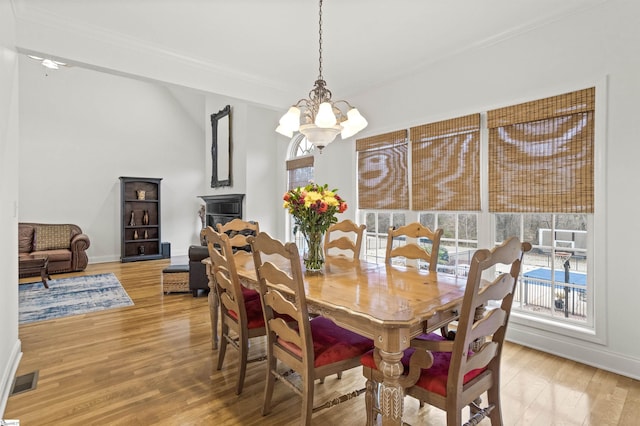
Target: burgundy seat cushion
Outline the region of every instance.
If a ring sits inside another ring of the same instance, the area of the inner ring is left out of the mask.
[[[446,390],[449,367],[451,359],[451,353],[447,352],[432,352],[434,360],[433,365],[427,369],[423,369],[420,377],[415,385],[423,388],[428,391],[444,396],[446,396]],[[377,369],[373,355],[373,351],[369,351],[361,357],[361,363],[365,366],[373,369]],[[415,351],[414,347],[405,350],[401,361],[405,369],[404,373],[408,374],[410,358]],[[468,373],[464,376],[463,383],[467,383],[485,370],[483,369],[476,369]],[[423,334],[417,339],[426,340],[446,340],[441,336],[435,333],[431,333],[427,335]]]
[[[250,301],[255,299],[259,299],[259,292],[255,290],[248,288],[243,285],[241,285],[241,291],[242,291],[245,302]]]
[[[260,299],[247,300],[245,300],[245,307],[247,314],[247,323],[249,329],[264,327],[265,325],[263,312]],[[236,312],[229,310],[228,314],[238,321],[238,316]]]
[[[314,366],[318,367],[340,361],[356,357],[370,350],[373,346],[373,341],[336,325],[333,321],[320,316],[313,319],[310,322],[311,329],[314,346]],[[302,351],[298,346],[290,342],[278,339],[279,343],[298,356],[302,356]]]
[[[260,298],[258,297],[257,299],[247,300],[245,298],[245,309],[247,313],[247,321],[249,329],[258,328],[264,327],[265,325],[263,312]],[[277,314],[276,317],[281,318],[285,320],[285,322],[290,322],[294,321],[290,316]],[[229,309],[229,315],[233,317],[237,322],[238,318],[237,313]]]

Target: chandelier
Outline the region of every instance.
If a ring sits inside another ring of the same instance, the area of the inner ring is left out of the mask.
[[[279,121],[276,132],[288,137],[292,137],[294,132],[298,131],[304,135],[310,143],[317,147],[320,151],[334,140],[339,132],[343,140],[354,135],[366,127],[368,123],[358,110],[344,100],[333,101],[331,92],[326,86],[326,82],[323,78],[322,73],[322,0],[319,0],[319,76],[309,94],[309,98],[300,100],[289,108]]]

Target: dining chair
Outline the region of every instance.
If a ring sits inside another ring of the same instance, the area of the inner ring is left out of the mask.
[[[233,249],[234,253],[238,250],[250,251],[250,247],[247,241],[247,236],[257,235],[259,232],[259,223],[255,221],[247,221],[237,218],[235,218],[230,221],[223,224],[219,222],[216,226],[219,233],[225,233],[229,236],[231,245]]]
[[[259,223],[256,221],[247,221],[237,218],[235,218],[230,221],[223,224],[219,223],[216,225],[219,233],[224,233],[228,235],[230,239],[230,244],[234,254],[239,250],[250,252],[251,248],[247,240],[248,236],[256,236],[259,232]],[[252,299],[259,299],[258,291],[249,288],[249,283],[241,277],[240,279],[245,297],[245,298]]]
[[[359,259],[364,233],[366,229],[366,224],[359,225],[348,219],[330,225],[325,234],[324,243],[324,253],[326,257],[335,253],[341,256],[349,256],[354,260]]]
[[[364,389],[340,397],[314,408],[314,390],[315,380],[359,366],[361,356],[373,347],[373,341],[336,325],[333,321],[321,316],[310,319],[306,300],[304,279],[298,249],[295,243],[291,242],[284,244],[261,231],[255,238],[248,238],[252,247],[255,266],[263,308],[267,333],[267,376],[262,414],[267,415],[271,410],[271,401],[276,380],[282,381],[302,397],[302,422],[305,426],[310,424],[313,412],[335,405],[335,400],[346,400],[363,393]],[[278,368],[279,362],[296,372],[301,379],[301,385],[297,386],[288,373],[284,373]],[[275,315],[289,315],[295,322],[288,324]],[[287,266],[286,271],[278,268],[276,259],[283,259]]]
[[[394,227],[389,228],[386,249],[385,262],[391,264],[394,258],[399,257],[406,259],[416,259],[428,262],[430,271],[436,271],[438,259],[440,240],[444,230],[440,228],[433,230],[417,222],[396,228]],[[431,248],[427,250],[421,241],[425,239],[431,240]],[[415,242],[408,240],[415,239]]]
[[[448,426],[460,426],[462,422],[462,411],[465,406],[470,406],[470,418],[467,424],[477,424],[488,415],[493,426],[503,425],[500,401],[500,363],[503,344],[523,255],[531,249],[531,244],[527,242],[522,243],[514,236],[492,249],[481,249],[476,251],[472,258],[456,334],[453,342],[433,333],[420,335],[411,341],[411,347],[404,352],[402,362],[405,367],[405,373],[400,380],[408,395],[446,411]],[[363,373],[367,380],[367,425],[373,425],[379,410],[376,406],[378,385],[382,379],[382,374],[377,368],[380,358],[378,351],[370,351],[362,357]],[[487,404],[482,408],[480,396],[487,391]]]
[[[217,369],[221,370],[226,354],[227,344],[231,344],[239,353],[239,370],[236,388],[236,394],[242,393],[247,363],[267,359],[264,355],[248,360],[248,345],[249,339],[266,335],[266,331],[261,303],[257,291],[245,288],[240,284],[233,255],[233,251],[228,234],[215,232],[212,227],[207,227],[205,232],[215,280],[214,284],[215,288],[210,288],[210,293],[216,292],[220,304],[221,322],[221,336],[218,354]],[[210,309],[216,309],[211,302]]]

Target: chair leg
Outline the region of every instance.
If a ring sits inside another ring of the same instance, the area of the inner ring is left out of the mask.
[[[366,410],[366,426],[373,426],[375,423],[377,417],[374,408],[375,389],[377,389],[377,384],[371,380],[367,379],[366,384],[365,402]]]
[[[496,384],[500,382],[496,382],[487,392],[487,398],[489,406],[493,405],[493,408],[489,415],[489,417],[493,426],[503,425],[501,410],[500,397],[498,384]]]
[[[453,410],[447,410],[446,416],[447,418],[447,426],[458,426],[462,425],[462,411],[459,409],[455,409]]]
[[[263,406],[262,413],[263,416],[269,414],[271,407],[271,402],[274,386],[276,378],[272,373],[276,368],[277,364],[276,358],[269,353],[267,364],[267,379],[265,385],[265,389]]]
[[[221,335],[218,356],[217,370],[221,370],[225,356],[226,352],[227,343],[227,339],[229,328],[225,323],[224,318],[221,327]]]
[[[302,398],[302,414],[303,426],[311,425],[311,420],[313,411],[314,393],[314,381],[308,371],[303,373]]]
[[[236,392],[238,396],[242,391],[245,378],[247,364],[248,350],[248,339],[245,333],[241,330],[239,334],[239,363],[239,374]]]

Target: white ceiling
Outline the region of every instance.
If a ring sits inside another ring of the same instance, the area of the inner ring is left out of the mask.
[[[129,45],[163,52],[168,58],[184,58],[275,87],[284,87],[305,97],[318,75],[318,0],[11,0],[18,20],[22,22],[73,31],[80,37],[101,37],[123,41]],[[602,3],[607,0],[323,0],[323,75],[335,98],[344,98],[424,68],[451,55],[492,44]],[[29,49],[37,52],[32,40]],[[73,62],[73,56],[62,58]],[[57,51],[44,52],[55,56]]]

